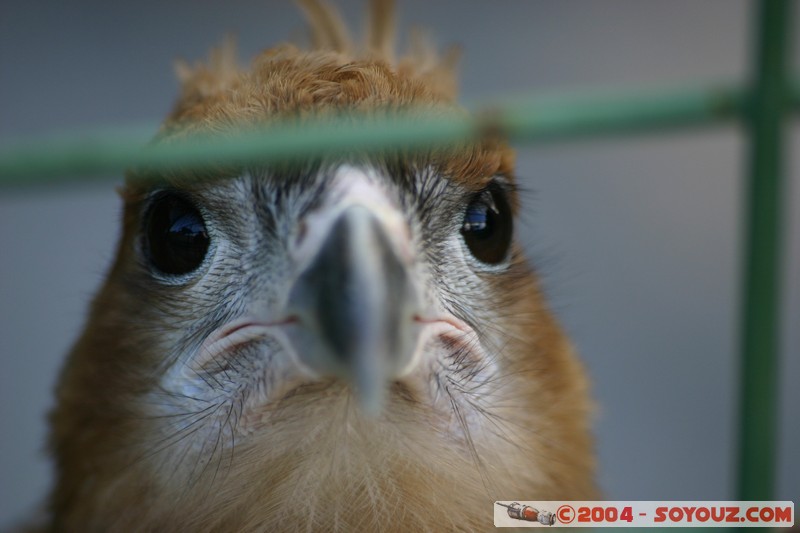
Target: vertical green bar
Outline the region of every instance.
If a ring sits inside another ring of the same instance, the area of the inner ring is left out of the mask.
[[[757,33],[751,98],[747,122],[750,144],[749,182],[746,189],[747,224],[742,319],[741,397],[738,496],[740,500],[769,500],[773,498],[776,448],[780,299],[782,197],[781,193],[785,121],[788,111],[788,78],[787,74],[790,15],[790,0],[760,0],[758,4]]]

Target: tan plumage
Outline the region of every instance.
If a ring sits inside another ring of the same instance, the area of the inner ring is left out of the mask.
[[[590,499],[595,496],[587,382],[569,343],[544,303],[538,284],[516,243],[495,269],[443,252],[466,249],[450,220],[499,180],[514,212],[519,208],[513,189],[513,153],[502,141],[416,154],[384,154],[379,162],[353,153],[341,159],[374,171],[341,171],[341,161],[265,171],[246,170],[230,179],[199,182],[180,175],[164,176],[169,191],[178,191],[203,208],[214,256],[186,279],[157,275],[146,264],[148,206],[154,201],[153,183],[130,175],[124,191],[125,213],[117,259],[93,305],[87,327],[71,354],[58,387],[51,442],[57,465],[57,483],[51,498],[52,525],[56,530],[179,531],[398,531],[487,530],[492,528],[493,502],[498,499]],[[191,359],[208,347],[210,331],[248,311],[259,302],[284,301],[280,287],[301,282],[281,250],[294,242],[281,232],[301,232],[326,192],[293,211],[294,197],[311,196],[311,184],[333,182],[338,171],[362,179],[367,189],[385,194],[408,222],[409,241],[401,239],[416,256],[404,264],[428,307],[450,314],[465,334],[443,333],[422,344],[421,359],[405,374],[391,375],[386,402],[377,416],[364,414],[345,379],[283,376],[283,353],[262,336],[235,345],[231,331],[217,359],[202,365]],[[343,108],[370,112],[412,106],[434,114],[455,109],[454,53],[438,58],[427,44],[416,43],[410,56],[394,59],[390,2],[374,2],[366,46],[358,48],[333,10],[318,1],[300,1],[312,25],[314,48],[308,52],[286,44],[261,53],[248,71],[238,68],[231,43],[216,51],[207,65],[179,66],[182,95],[155,140],[162,143],[198,130],[222,135],[234,128],[285,117],[301,118]]]

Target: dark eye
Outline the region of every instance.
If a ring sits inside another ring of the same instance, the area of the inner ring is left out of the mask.
[[[155,199],[147,214],[145,222],[145,247],[149,259],[154,267],[165,274],[177,275],[191,272],[201,264],[209,248],[209,237],[201,214],[188,200],[174,193],[165,193]]]
[[[470,251],[476,259],[488,264],[497,264],[501,262],[507,257],[511,242],[513,230],[513,221],[510,207],[504,191],[497,184],[491,184],[488,188],[476,195],[466,209],[461,232]]]

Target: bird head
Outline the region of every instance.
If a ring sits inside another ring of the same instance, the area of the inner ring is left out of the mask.
[[[352,529],[483,528],[491,526],[492,502],[502,495],[527,499],[585,498],[594,494],[585,380],[569,344],[545,305],[535,277],[515,239],[514,219],[519,208],[510,147],[497,139],[452,147],[375,153],[353,150],[274,165],[209,168],[147,177],[132,171],[124,188],[123,232],[115,263],[94,303],[88,325],[72,353],[60,382],[52,442],[60,475],[52,500],[56,523],[66,528],[85,527],[224,529]],[[456,112],[452,55],[441,57],[420,43],[410,56],[394,60],[387,2],[375,2],[368,45],[355,48],[334,11],[315,1],[302,2],[314,29],[315,46],[307,51],[286,44],[260,54],[249,71],[238,67],[230,44],[216,51],[207,65],[179,67],[183,94],[153,142],[164,145],[198,134],[224,137],[241,128],[287,120],[298,122],[347,109],[369,116],[411,108],[431,116]],[[443,516],[448,505],[464,505],[458,516]]]

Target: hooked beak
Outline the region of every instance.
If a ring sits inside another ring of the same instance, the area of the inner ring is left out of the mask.
[[[419,324],[415,321],[419,308],[419,300],[407,266],[400,257],[379,216],[367,206],[356,204],[347,207],[336,215],[307,266],[290,290],[287,311],[300,320],[290,337],[301,363],[318,376],[338,377],[353,386],[362,409],[375,415],[382,407],[388,382],[404,373],[404,369],[411,364],[419,333]]]

